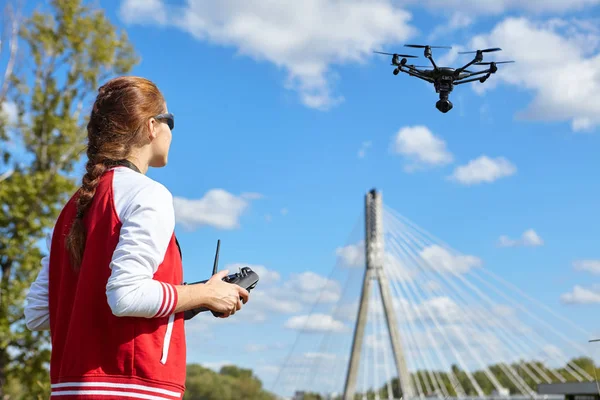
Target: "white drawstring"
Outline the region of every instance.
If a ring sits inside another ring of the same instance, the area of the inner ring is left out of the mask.
[[[174,313],[169,316],[169,318],[168,323],[165,335],[163,346],[163,350],[162,357],[160,361],[163,364],[165,364],[167,360],[170,343],[173,325],[175,315]]]

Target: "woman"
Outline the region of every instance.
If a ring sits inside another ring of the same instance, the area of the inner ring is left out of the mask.
[[[233,314],[248,300],[248,292],[239,286],[221,281],[228,271],[222,271],[204,284],[184,285],[181,255],[174,233],[175,220],[172,195],[164,186],[145,175],[149,167],[164,167],[167,162],[174,120],[159,89],[150,81],[137,77],[120,77],[110,81],[100,88],[88,124],[88,160],[80,188],[63,209],[47,242],[50,255],[41,260],[42,268],[28,294],[25,314],[27,327],[32,330],[50,329],[52,345],[50,369],[52,397],[96,399],[116,398],[177,399],[183,397],[186,369],[186,351],[183,312],[201,306],[223,314],[223,319]]]

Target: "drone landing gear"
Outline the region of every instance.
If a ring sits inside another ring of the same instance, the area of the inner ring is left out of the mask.
[[[440,99],[440,100],[436,102],[436,107],[439,111],[443,113],[447,113],[449,111],[453,108],[453,104],[452,103],[449,99],[449,92],[445,91],[441,91],[439,95]]]

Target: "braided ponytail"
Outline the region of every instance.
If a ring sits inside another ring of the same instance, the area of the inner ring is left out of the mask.
[[[165,108],[165,101],[159,89],[149,80],[137,77],[120,77],[112,80],[99,88],[87,127],[88,137],[86,172],[83,177],[81,186],[78,191],[77,202],[77,213],[65,242],[66,247],[70,254],[72,267],[77,270],[82,263],[86,242],[86,229],[84,221],[85,214],[91,205],[101,178],[108,168],[115,165],[117,161],[125,159],[129,156],[133,147],[144,144],[145,123],[154,116],[163,113]]]
[[[66,243],[71,252],[72,261],[73,266],[79,266],[81,263],[86,241],[86,232],[83,220],[84,213],[90,206],[101,177],[107,168],[103,163],[95,163],[90,159],[86,166],[86,174],[83,176],[82,183],[77,200],[77,213],[70,230],[69,234],[66,239]]]

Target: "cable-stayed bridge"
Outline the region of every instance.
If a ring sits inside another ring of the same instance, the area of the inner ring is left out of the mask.
[[[326,282],[314,282],[323,288],[310,314],[296,317],[293,323],[302,330],[274,381],[273,391],[289,399],[406,399],[440,398],[481,399],[487,398],[563,399],[564,395],[541,394],[538,389],[562,383],[577,382],[596,385],[595,370],[584,362],[592,353],[589,333],[509,282],[486,269],[479,258],[460,253],[383,203],[380,192],[373,190],[365,196],[365,219],[345,248],[338,249],[339,262]]]

